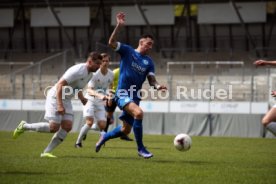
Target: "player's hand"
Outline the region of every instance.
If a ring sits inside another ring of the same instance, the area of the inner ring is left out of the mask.
[[[264,66],[266,63],[266,61],[264,60],[256,60],[254,63],[255,66]]]
[[[65,110],[64,106],[60,104],[59,106],[58,104],[57,110],[58,114],[63,115],[65,114]]]
[[[272,91],[271,90],[271,95],[272,97],[276,97],[276,90]]]
[[[121,12],[120,12],[116,15],[117,24],[120,25],[120,26],[125,24],[125,13]]]
[[[105,95],[102,97],[102,100],[109,100],[109,96]]]
[[[167,87],[163,85],[158,85],[156,89],[159,91],[161,90],[163,92],[167,91]]]
[[[86,98],[82,98],[84,99],[81,99],[81,103],[84,105],[86,105],[86,104],[88,100]]]

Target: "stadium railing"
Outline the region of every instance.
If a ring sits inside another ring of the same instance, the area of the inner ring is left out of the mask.
[[[60,76],[66,70],[68,66],[74,64],[73,58],[71,55],[74,53],[70,50],[65,50],[65,51],[57,53],[45,58],[35,62],[32,64],[18,69],[8,74],[1,76],[1,80],[2,86],[0,93],[1,97],[17,99],[15,98],[21,98],[23,99],[28,98],[32,99],[37,98],[44,98],[43,93],[44,89],[49,85],[52,85],[54,80],[55,82]]]

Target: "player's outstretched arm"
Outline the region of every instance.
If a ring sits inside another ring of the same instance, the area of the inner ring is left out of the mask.
[[[117,47],[117,35],[120,29],[120,27],[122,27],[125,23],[125,14],[123,12],[119,12],[116,16],[117,23],[116,26],[113,31],[109,39],[108,45],[113,49],[116,49]]]
[[[167,87],[163,85],[160,85],[157,81],[154,75],[148,75],[147,78],[150,85],[151,87],[152,85],[155,89],[160,90],[167,90]]]
[[[106,100],[110,99],[109,98],[109,97],[98,92],[97,91],[97,90],[92,89],[94,88],[88,88],[87,91],[90,96],[93,96],[99,99]]]
[[[263,66],[267,65],[276,66],[276,61],[272,61],[260,60],[256,60],[254,63],[254,65],[259,66]]]

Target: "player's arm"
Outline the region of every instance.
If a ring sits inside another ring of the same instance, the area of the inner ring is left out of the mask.
[[[272,90],[274,91],[271,91],[271,95],[272,97],[276,97],[276,90]]]
[[[117,36],[120,29],[124,24],[125,22],[125,14],[123,12],[119,12],[116,16],[117,23],[116,26],[113,31],[109,39],[108,45],[114,50],[117,48]]]
[[[150,86],[153,86],[155,89],[160,90],[167,90],[167,87],[163,85],[160,85],[157,81],[154,75],[148,75],[147,78]]]
[[[276,61],[272,61],[260,60],[256,60],[254,63],[254,65],[259,66],[263,66],[267,65],[276,66]]]
[[[87,91],[90,96],[94,96],[95,97],[103,100],[107,100],[108,98],[109,97],[105,95],[101,93],[100,93],[96,90],[93,88],[91,87],[87,89]]]
[[[63,87],[68,85],[67,81],[63,79],[60,79],[57,84],[57,90],[56,94],[57,102],[57,110],[59,114],[64,115],[65,113],[65,109],[63,105],[62,98]]]
[[[84,96],[82,91],[81,89],[78,93],[78,97],[82,104],[85,105],[87,102],[87,100]]]

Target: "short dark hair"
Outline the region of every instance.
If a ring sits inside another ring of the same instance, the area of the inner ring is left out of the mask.
[[[145,38],[149,38],[153,40],[154,40],[153,36],[150,34],[143,34],[140,38],[140,39]]]
[[[110,55],[106,53],[101,53],[102,58],[107,57],[109,57],[110,60]]]
[[[102,60],[102,57],[100,53],[93,51],[95,52],[90,52],[88,57],[92,59],[93,61],[98,59]]]

